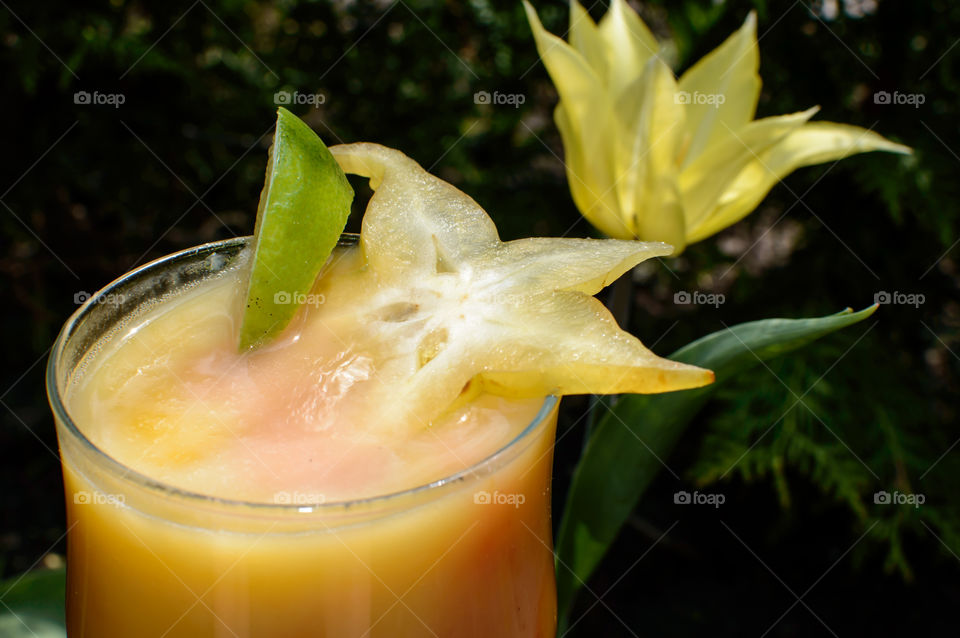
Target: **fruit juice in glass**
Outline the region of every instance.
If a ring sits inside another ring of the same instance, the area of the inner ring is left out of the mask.
[[[253,356],[236,354],[234,310],[244,268],[243,238],[210,244],[162,258],[117,280],[83,306],[66,324],[51,355],[47,381],[62,456],[68,517],[67,629],[71,638],[248,636],[253,637],[553,637],[556,610],[550,518],[550,479],[557,399],[512,400],[483,395],[428,428],[401,433],[350,421],[351,403],[326,412],[323,403],[355,383],[377,383],[370,365],[322,321],[322,293],[308,300],[282,339]],[[337,268],[348,268],[356,247],[340,246],[334,256],[347,256]],[[399,407],[405,396],[386,396]],[[305,391],[323,381],[322,393]]]
[[[501,241],[493,221],[474,200],[395,149],[363,142],[327,148],[303,122],[281,107],[252,241],[234,240],[187,250],[132,272],[90,299],[67,323],[52,351],[46,384],[57,423],[68,503],[68,623],[72,636],[363,636],[552,637],[557,619],[548,503],[557,396],[582,393],[662,392],[710,384],[712,372],[657,357],[622,328],[594,295],[643,260],[672,253],[672,247],[658,242],[549,238]],[[367,178],[373,190],[356,244],[331,252],[354,199],[345,173]]]

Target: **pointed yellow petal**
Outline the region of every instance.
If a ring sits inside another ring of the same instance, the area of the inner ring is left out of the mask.
[[[625,0],[613,0],[607,12],[600,20],[599,29],[605,43],[609,73],[607,86],[615,100],[624,88],[641,76],[644,67],[649,59],[658,53],[660,47],[656,39],[636,13],[626,4]]]
[[[608,66],[606,56],[606,47],[596,24],[588,13],[577,0],[570,0],[570,22],[569,37],[570,43],[587,61],[599,78],[606,83],[608,75]]]
[[[733,181],[748,164],[757,161],[761,154],[781,141],[808,121],[818,109],[812,108],[803,112],[787,115],[760,119],[749,123],[737,131],[727,131],[727,135],[711,146],[693,162],[681,171],[679,180],[686,222],[691,229],[704,223],[707,217],[713,213],[717,205],[717,201]]]
[[[561,102],[554,112],[555,121],[564,143],[564,162],[571,195],[579,211],[593,225],[608,237],[622,239],[631,239],[635,237],[633,227],[622,216],[614,181],[614,157],[609,145],[599,137],[593,137],[588,127],[585,136],[581,137],[582,126],[578,126],[571,122],[566,109]]]
[[[778,181],[797,168],[842,159],[854,154],[873,151],[883,151],[904,154],[912,153],[909,147],[894,143],[873,132],[855,126],[825,122],[814,122],[805,124],[760,155],[758,159],[746,166],[719,199],[715,211],[701,223],[690,229],[690,242],[698,241],[717,232],[741,219],[752,211]]]
[[[597,299],[575,292],[556,292],[526,299],[508,315],[510,323],[503,326],[502,347],[486,352],[484,370],[479,377],[486,391],[513,397],[542,396],[545,390],[552,394],[617,393],[653,393],[704,386],[714,381],[710,371],[661,358],[650,351],[636,338],[620,329],[607,309]]]
[[[632,234],[621,220],[613,183],[614,168],[608,140],[616,137],[612,108],[607,98],[602,82],[583,56],[561,39],[551,34],[544,29],[533,7],[525,0],[524,5],[540,56],[561,98],[555,113],[555,120],[564,142],[565,154],[565,166],[572,195],[579,210],[592,224],[611,237],[632,238]]]
[[[524,0],[524,6],[540,57],[552,79],[562,102],[566,104],[572,121],[580,123],[594,108],[594,104],[602,89],[603,84],[600,78],[583,55],[563,40],[545,30],[532,6]]]
[[[737,130],[753,119],[761,85],[759,73],[759,53],[756,35],[756,15],[751,11],[742,27],[717,48],[705,56],[682,75],[679,81],[680,96],[686,101],[687,137],[684,167],[695,160],[705,149],[726,135],[729,129]]]
[[[654,56],[647,63],[642,77],[626,88],[615,108],[625,133],[614,141],[617,145],[617,188],[622,210],[629,220],[637,238],[647,241],[661,241],[673,245],[678,254],[685,246],[685,226],[678,186],[676,159],[684,128],[684,114],[682,106],[675,101],[676,82],[672,73],[662,60]]]
[[[799,129],[771,151],[771,159],[778,164],[786,163],[787,158],[791,157],[794,168],[843,159],[855,154],[874,151],[881,151],[907,155],[912,154],[912,148],[893,142],[870,130],[852,125],[822,121],[808,123]]]
[[[496,282],[509,294],[514,289],[559,290],[576,291],[590,295],[597,293],[636,265],[650,258],[669,255],[673,247],[664,243],[612,240],[559,238],[541,238],[537,237],[506,242],[487,255],[477,265],[483,269],[484,277]]]
[[[465,258],[487,251],[499,243],[499,238],[494,224],[484,210],[469,197],[451,185],[427,173],[416,162],[397,150],[370,143],[359,143],[330,147],[331,152],[345,172],[367,177],[375,191],[369,202],[362,224],[361,245],[372,267],[390,280],[410,276],[411,272],[427,270],[435,272],[439,264],[454,255]]]

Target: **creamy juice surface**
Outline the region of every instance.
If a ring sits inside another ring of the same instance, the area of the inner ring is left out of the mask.
[[[352,287],[361,263],[357,248],[338,250],[313,293],[299,300],[304,303],[295,321],[275,344],[241,355],[236,348],[237,307],[242,293],[243,272],[240,268],[161,303],[129,323],[87,363],[68,395],[69,409],[89,439],[117,461],[153,479],[181,489],[229,499],[271,503],[322,503],[383,495],[427,484],[476,464],[506,445],[534,419],[543,399],[513,401],[485,394],[434,422],[403,429],[378,427],[363,416],[377,413],[366,409],[370,400],[402,403],[405,396],[386,393],[376,371],[383,357],[362,318],[351,313],[351,301],[371,292]]]

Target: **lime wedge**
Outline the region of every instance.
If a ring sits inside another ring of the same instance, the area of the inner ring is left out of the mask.
[[[278,111],[275,136],[269,154],[265,183],[260,198],[252,245],[252,258],[239,339],[239,350],[244,351],[265,344],[278,335],[290,322],[336,244],[346,223],[354,193],[338,163],[314,131],[297,117],[281,106]]]

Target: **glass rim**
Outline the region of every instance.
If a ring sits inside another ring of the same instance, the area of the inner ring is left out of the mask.
[[[534,417],[521,431],[489,455],[461,470],[433,481],[401,490],[352,499],[312,503],[271,503],[219,497],[174,486],[153,478],[119,461],[91,441],[76,424],[67,409],[58,381],[59,363],[74,331],[95,307],[98,300],[106,297],[116,289],[163,266],[196,254],[214,253],[219,249],[246,245],[252,236],[240,236],[199,245],[162,256],[125,273],[92,294],[65,322],[51,348],[46,367],[45,382],[49,402],[55,418],[81,446],[84,452],[92,455],[108,472],[149,491],[203,505],[214,505],[220,507],[250,509],[261,512],[320,513],[385,505],[405,497],[417,496],[477,476],[480,471],[494,464],[523,441],[531,438],[532,434],[553,412],[560,400],[556,395],[547,396]],[[360,236],[352,233],[342,233],[338,246],[356,245]]]

